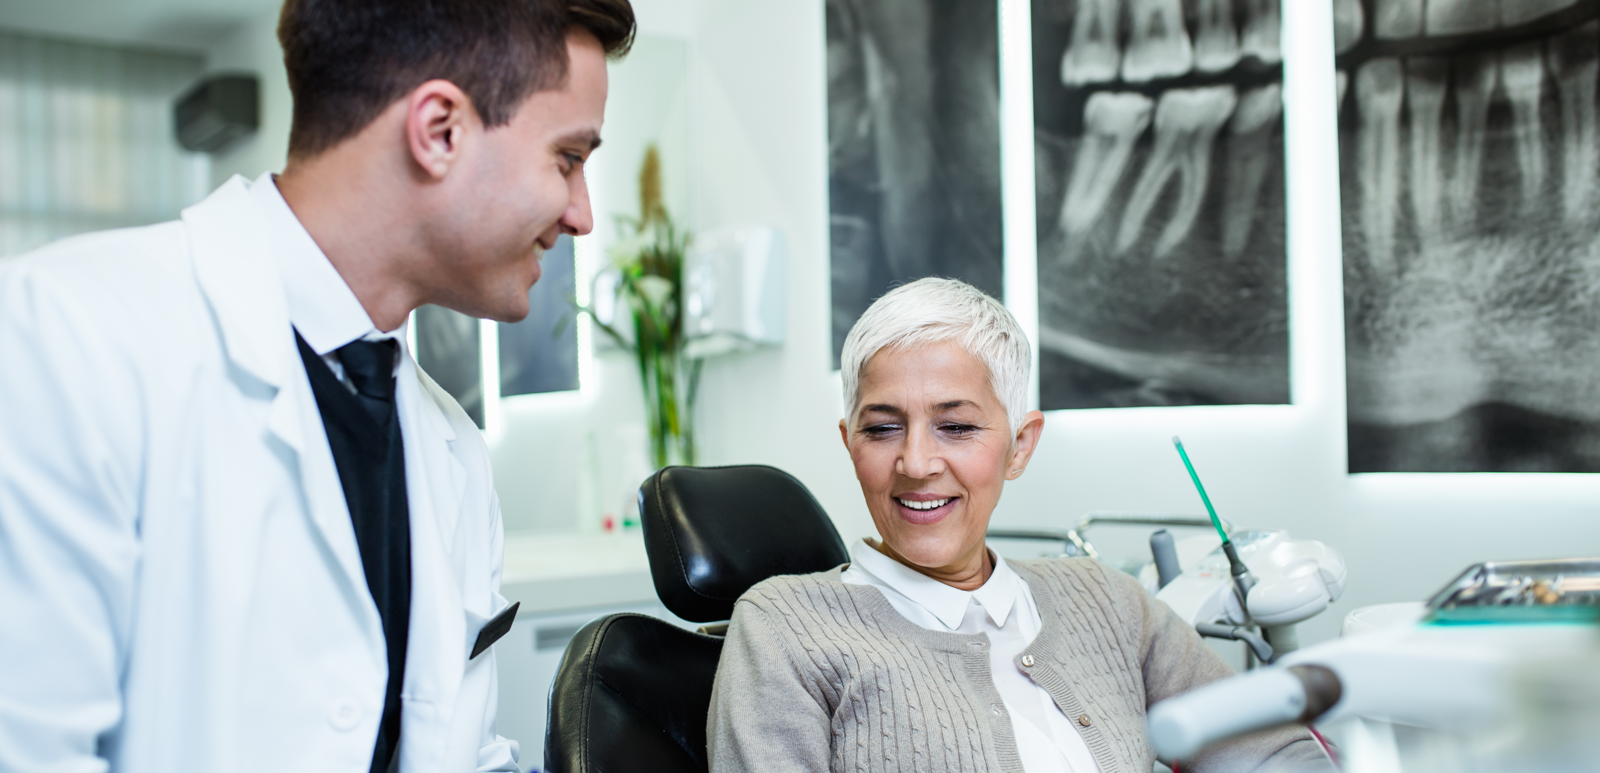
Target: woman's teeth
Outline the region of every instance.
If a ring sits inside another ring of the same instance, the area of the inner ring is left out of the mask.
[[[928,510],[935,509],[944,505],[951,501],[951,498],[925,501],[914,501],[896,498],[900,504],[911,509],[918,510]]]

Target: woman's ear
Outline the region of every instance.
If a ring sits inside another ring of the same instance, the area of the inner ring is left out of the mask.
[[[847,423],[845,419],[841,419],[839,423],[839,429],[841,438],[847,450],[849,450],[849,436]]]
[[[1014,440],[1014,451],[1006,472],[1006,480],[1015,480],[1022,475],[1040,439],[1044,423],[1044,417],[1041,411],[1034,410],[1025,415],[1023,424]]]

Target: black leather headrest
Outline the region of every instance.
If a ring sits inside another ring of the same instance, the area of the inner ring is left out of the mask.
[[[708,768],[706,737],[707,715],[723,638],[696,634],[651,616],[623,613],[597,619],[580,630],[569,643],[550,689],[544,760],[548,773],[704,773]]]
[[[734,603],[750,587],[772,576],[810,573],[829,569],[849,561],[846,548],[829,517],[803,484],[786,473],[768,466],[751,465],[709,468],[666,467],[648,478],[639,493],[645,544],[658,597],[675,616],[694,622],[710,622],[730,619]]]

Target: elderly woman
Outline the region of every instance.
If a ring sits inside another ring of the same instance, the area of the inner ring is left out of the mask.
[[[1148,705],[1232,673],[1190,627],[1131,578],[1089,559],[1004,560],[985,545],[986,528],[1006,482],[1022,475],[1043,431],[1043,415],[1026,409],[1030,355],[1025,336],[1004,306],[963,282],[926,278],[892,291],[872,305],[849,333],[842,356],[846,417],[839,426],[880,539],[856,542],[848,565],[812,575],[776,577],[752,587],[736,604],[716,679],[707,728],[712,771],[1046,771],[1146,773],[1154,761],[1143,723]],[[1248,736],[1181,762],[1183,770],[1329,769],[1319,746],[1302,727]]]

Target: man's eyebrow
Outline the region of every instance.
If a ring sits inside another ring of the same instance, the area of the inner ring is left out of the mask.
[[[590,152],[595,150],[603,143],[598,133],[591,129],[583,129],[557,137],[556,144],[561,145],[587,145]]]

